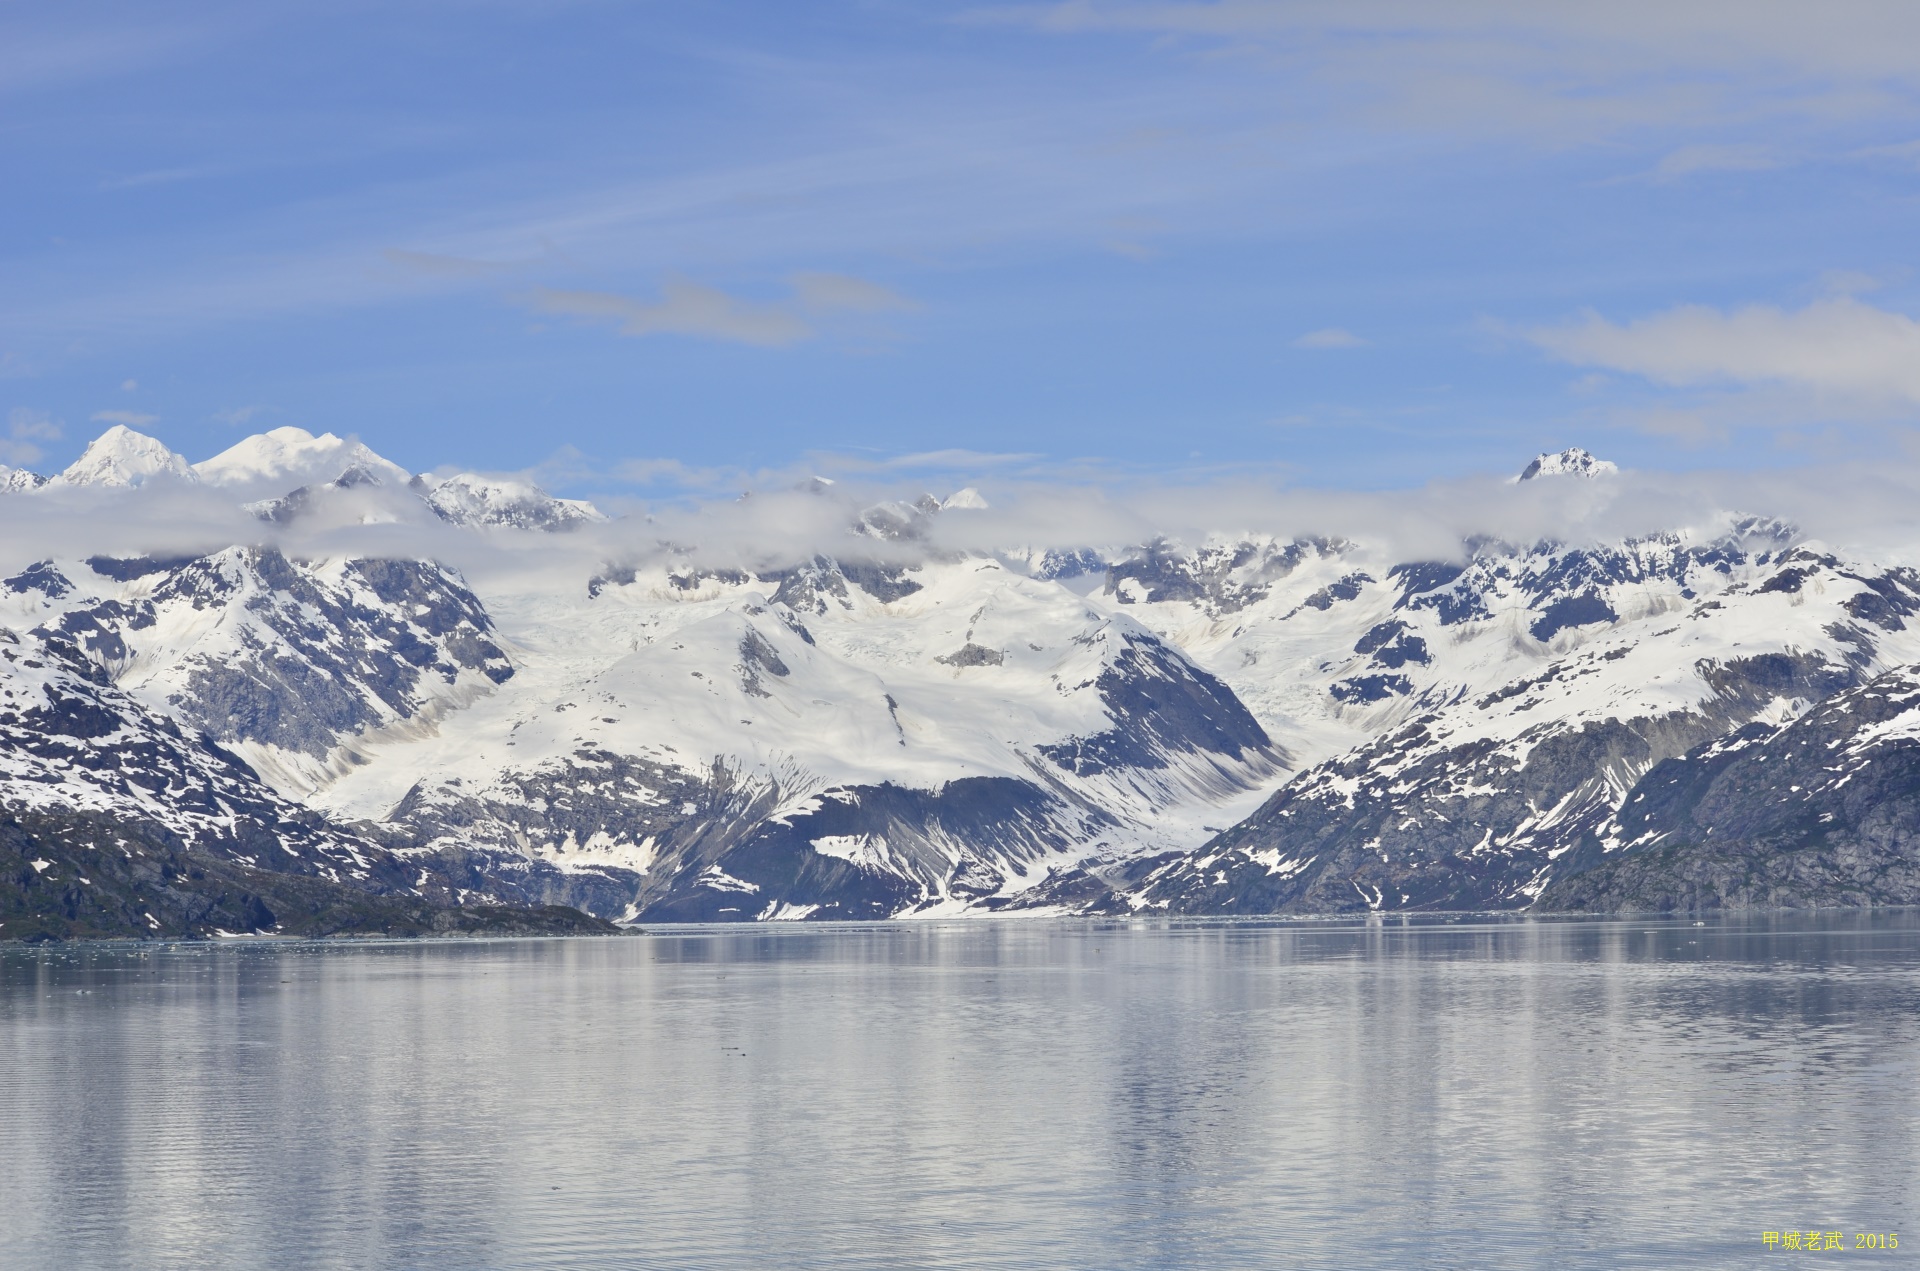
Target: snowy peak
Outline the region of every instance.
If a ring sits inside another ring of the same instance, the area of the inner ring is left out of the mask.
[[[1523,481],[1552,476],[1571,476],[1594,478],[1619,472],[1617,465],[1609,461],[1598,459],[1584,448],[1570,447],[1559,452],[1539,454],[1515,479]]]
[[[404,489],[388,478],[392,465],[377,468],[355,463],[330,482],[300,486],[282,497],[245,503],[241,509],[262,520],[286,525],[314,514],[331,512],[339,523],[378,524],[414,519],[407,516],[410,496],[382,497],[383,492],[398,492]]]
[[[571,529],[588,523],[605,522],[608,518],[589,502],[556,498],[530,483],[465,473],[446,478],[416,477],[414,487],[434,513],[448,523],[463,526],[496,526],[545,531]]]
[[[0,493],[22,493],[35,490],[47,484],[48,478],[27,470],[0,465]]]
[[[93,441],[79,458],[55,479],[60,484],[117,487],[139,486],[157,477],[191,481],[195,479],[195,473],[184,458],[153,438],[122,425],[115,425]]]
[[[335,472],[357,467],[379,472],[405,483],[410,474],[358,442],[343,439],[329,432],[316,436],[301,428],[288,426],[251,436],[209,459],[193,466],[194,473],[203,481],[217,485],[241,485],[280,479],[313,476],[330,469]]]

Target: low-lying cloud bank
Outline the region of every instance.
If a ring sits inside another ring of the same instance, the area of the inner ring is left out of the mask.
[[[8,574],[46,556],[190,556],[237,544],[271,546],[304,558],[375,555],[435,558],[475,577],[545,574],[569,588],[605,569],[663,563],[694,569],[778,570],[818,554],[905,564],[940,552],[1037,553],[1094,549],[1109,554],[1165,537],[1196,546],[1212,537],[1345,538],[1389,560],[1459,558],[1478,540],[1602,542],[1681,529],[1715,531],[1751,515],[1789,521],[1806,536],[1894,563],[1920,563],[1920,467],[1909,464],[1750,473],[1633,471],[1593,478],[1557,477],[1518,483],[1505,474],[1436,483],[1414,490],[1360,493],[1292,488],[1267,480],[1085,482],[1028,478],[982,482],[982,497],[930,500],[921,489],[887,479],[790,484],[732,496],[634,507],[608,521],[561,532],[467,528],[443,523],[403,484],[334,490],[289,524],[265,523],[240,504],[261,492],[159,479],[134,489],[67,487],[0,496],[0,563]]]

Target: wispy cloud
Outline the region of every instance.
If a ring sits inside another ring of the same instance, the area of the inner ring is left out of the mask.
[[[874,462],[873,466],[879,470],[956,469],[982,470],[1030,464],[1041,460],[1044,456],[1031,452],[1006,453],[984,452],[960,448],[950,448],[898,456]]]
[[[314,556],[389,555],[438,559],[459,569],[485,593],[487,580],[511,575],[575,593],[609,561],[695,563],[758,570],[784,567],[821,551],[851,559],[917,560],[957,550],[1028,557],[1040,547],[1125,550],[1164,535],[1196,545],[1212,535],[1335,536],[1353,540],[1362,559],[1388,563],[1461,555],[1473,539],[1595,541],[1676,528],[1726,529],[1737,512],[1779,514],[1830,543],[1889,547],[1910,556],[1920,542],[1920,463],[1899,459],[1874,465],[1812,467],[1774,472],[1628,471],[1615,481],[1510,483],[1511,469],[1393,491],[1346,492],[1289,487],[1269,475],[1217,474],[1191,479],[1152,474],[1084,479],[1054,474],[1004,475],[978,483],[986,505],[963,516],[933,515],[922,523],[925,539],[887,543],[857,532],[861,512],[882,499],[913,499],[922,489],[917,476],[864,481],[716,484],[709,495],[639,504],[632,515],[563,535],[533,533],[474,534],[448,527],[398,489],[370,495],[389,516],[323,519],[270,528],[243,513],[230,490],[168,483],[132,491],[79,487],[48,491],[29,499],[0,499],[0,569],[10,570],[50,553],[209,551],[234,543],[275,542],[288,551]]]
[[[1767,170],[1783,166],[1785,160],[1769,147],[1759,144],[1732,144],[1728,145],[1690,145],[1674,150],[1662,158],[1649,175],[1656,180],[1675,180],[1703,172],[1746,172]]]
[[[24,408],[14,408],[9,415],[9,429],[11,437],[17,440],[26,439],[58,440],[63,436],[64,428],[62,422],[54,418],[48,412]]]
[[[645,458],[624,460],[614,465],[610,473],[615,480],[637,487],[665,487],[708,491],[725,488],[739,488],[747,478],[742,469],[690,465],[675,459]]]
[[[919,308],[915,302],[887,287],[849,275],[821,272],[806,272],[795,275],[791,280],[796,298],[803,307],[818,311],[840,310],[862,312],[906,311]]]
[[[37,7],[18,7],[0,30],[0,93],[13,94],[51,89],[113,77],[175,59],[231,31],[233,14],[219,15],[227,21],[203,21],[198,25],[156,16],[133,22],[91,19],[62,13],[59,6]]]
[[[386,248],[380,253],[389,263],[409,272],[441,279],[472,279],[488,277],[513,268],[511,264],[497,263],[444,254],[392,248]]]
[[[124,410],[104,410],[95,412],[90,417],[92,421],[113,424],[120,424],[136,428],[146,426],[158,422],[159,416],[153,414]]]
[[[1137,32],[1167,39],[1223,44],[1265,56],[1292,80],[1312,77],[1391,108],[1400,122],[1421,126],[1589,136],[1650,124],[1749,122],[1759,114],[1789,112],[1808,119],[1883,114],[1920,81],[1911,49],[1920,44],[1920,8],[1893,0],[1835,0],[1818,8],[1781,2],[1744,5],[1628,0],[1602,5],[1542,4],[1519,0],[1454,0],[1443,5],[1401,0],[1064,0],[1049,4],[983,6],[965,15],[967,21],[1022,25],[1053,33]]]
[[[1863,271],[1838,269],[1823,272],[1819,280],[1821,288],[1829,295],[1844,296],[1867,294],[1884,288],[1890,281],[1889,277]]]
[[[104,191],[133,189],[172,184],[198,179],[219,173],[222,169],[213,165],[196,165],[144,171],[102,181],[98,187]]]
[[[913,302],[889,288],[849,275],[815,272],[794,275],[792,300],[773,303],[747,301],[710,286],[673,276],[664,282],[660,300],[648,302],[611,292],[536,288],[525,299],[536,312],[614,323],[621,334],[632,336],[675,334],[767,347],[783,347],[816,335],[816,326],[801,313],[826,314],[838,311],[871,312],[914,309]]]
[[[1659,384],[1680,387],[1782,385],[1870,403],[1920,405],[1920,322],[1904,314],[1872,306],[1846,295],[1816,301],[1794,312],[1762,304],[1726,311],[1699,305],[1686,305],[1621,324],[1592,313],[1568,325],[1532,329],[1524,334],[1534,344],[1566,362],[1634,374]]]
[[[63,436],[64,428],[62,422],[45,411],[16,406],[8,414],[8,438],[0,443],[0,460],[10,464],[27,464],[36,462],[44,456],[44,450],[34,442],[42,440],[58,440]]]
[[[614,323],[622,335],[637,336],[676,334],[769,347],[787,346],[813,334],[812,328],[793,313],[781,307],[742,301],[720,290],[683,279],[669,279],[663,286],[661,300],[649,303],[609,292],[539,288],[529,293],[529,304],[538,312]]]
[[[1326,328],[1305,333],[1292,341],[1292,346],[1301,349],[1319,350],[1356,348],[1368,345],[1368,341],[1343,328]]]
[[[1660,0],[1620,0],[1608,5],[1542,5],[1523,0],[1460,0],[1444,5],[1410,3],[1406,0],[1063,0],[1055,4],[985,7],[973,11],[974,20],[1019,21],[1050,30],[1130,30],[1218,37],[1343,37],[1352,43],[1473,41],[1487,60],[1499,57],[1502,45],[1528,43],[1535,53],[1558,59],[1619,59],[1631,55],[1666,63],[1739,64],[1765,58],[1779,65],[1834,75],[1914,77],[1913,40],[1920,35],[1920,12],[1896,0],[1833,0],[1816,10],[1792,3],[1764,2],[1730,7],[1715,3],[1675,4]]]

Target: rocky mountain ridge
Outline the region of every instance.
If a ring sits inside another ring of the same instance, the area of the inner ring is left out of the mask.
[[[1742,831],[1737,857],[1699,855],[1725,799],[1662,794],[1680,773],[1722,773],[1724,747],[1787,734],[1875,686],[1920,662],[1920,575],[1819,545],[1784,523],[1743,514],[1607,542],[1466,540],[1452,558],[1408,559],[1349,537],[1228,534],[1118,548],[940,548],[945,518],[989,513],[979,492],[849,506],[835,553],[726,563],[522,482],[465,475],[415,478],[357,443],[281,428],[195,466],[115,429],[69,472],[14,497],[59,500],[76,487],[191,489],[249,511],[261,538],[191,554],[55,556],[5,563],[0,620],[21,648],[58,648],[96,687],[231,761],[229,780],[253,783],[249,817],[279,828],[293,806],[320,832],[405,865],[422,900],[577,907],[619,921],[867,918],[1004,912],[1247,913],[1895,902],[1907,894],[1905,823],[1871,821],[1873,867],[1833,866],[1768,889],[1737,880],[1726,862],[1808,851],[1791,824]],[[148,825],[167,798],[26,764],[0,785],[9,809]],[[396,533],[433,525],[486,546],[479,577],[388,546]],[[1605,486],[1628,478],[1582,450],[1537,458],[1519,480]],[[1875,743],[1852,780],[1899,806],[1903,748]],[[822,480],[793,495],[832,517],[840,493]],[[92,770],[138,762],[103,742]],[[0,756],[32,748],[25,733],[0,738]]]

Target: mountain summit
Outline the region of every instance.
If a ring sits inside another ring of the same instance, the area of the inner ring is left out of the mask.
[[[199,479],[217,485],[240,485],[271,480],[318,476],[331,477],[356,466],[381,473],[398,484],[404,484],[411,475],[357,441],[343,439],[330,432],[316,436],[301,427],[284,426],[247,438],[210,459],[192,466]]]
[[[195,480],[195,475],[185,459],[156,439],[122,425],[114,425],[91,443],[79,458],[55,479],[61,484],[124,487],[138,486],[156,477],[169,477],[182,480]]]
[[[1609,461],[1598,459],[1584,448],[1570,447],[1559,452],[1539,454],[1519,475],[1516,481],[1525,481],[1548,476],[1574,476],[1592,478],[1619,472],[1617,465]]]

